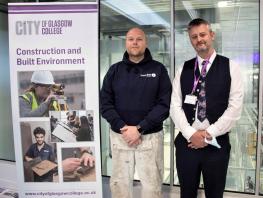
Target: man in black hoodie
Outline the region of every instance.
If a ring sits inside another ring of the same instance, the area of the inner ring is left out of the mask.
[[[152,59],[150,52],[147,48],[147,45],[145,33],[139,28],[131,28],[126,35],[126,52],[124,53],[123,60],[111,66],[104,79],[100,95],[101,115],[108,121],[111,126],[110,139],[111,137],[112,161],[113,167],[110,185],[113,198],[132,198],[132,184],[135,166],[142,184],[142,193],[144,198],[160,198],[163,173],[163,122],[169,115],[169,110],[171,91],[171,83],[166,69],[164,65]]]

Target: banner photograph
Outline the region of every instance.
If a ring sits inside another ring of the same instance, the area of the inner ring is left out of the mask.
[[[11,81],[12,111],[14,136],[18,181],[19,197],[26,198],[51,197],[88,198],[102,198],[102,192],[101,166],[100,151],[99,113],[98,54],[98,3],[87,3],[12,3],[8,5],[9,29],[10,77]]]

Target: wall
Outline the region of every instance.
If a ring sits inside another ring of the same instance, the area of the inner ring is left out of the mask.
[[[13,137],[12,125],[11,118],[11,110],[10,83],[9,61],[8,40],[8,17],[7,13],[0,12],[0,68],[0,159],[13,160],[15,160],[14,150]]]
[[[17,189],[17,185],[16,178],[17,176],[16,171],[16,167],[15,162],[4,161],[0,160],[0,176],[1,174],[0,181],[0,188],[4,188]]]

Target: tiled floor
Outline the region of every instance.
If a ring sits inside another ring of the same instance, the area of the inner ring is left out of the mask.
[[[178,187],[174,187],[170,188],[170,186],[163,186],[163,198],[180,198],[179,192],[179,188]],[[109,186],[109,178],[107,177],[103,177],[103,198],[111,198]],[[227,191],[224,195],[224,198],[257,198],[257,196],[244,194],[232,193],[227,193]],[[141,188],[140,183],[138,182],[134,182],[134,197],[139,198],[141,198],[140,194]],[[203,191],[200,191],[199,194],[198,198],[205,198]],[[259,196],[258,198],[260,198]]]
[[[163,198],[179,198],[179,189],[178,187],[174,187],[170,188],[170,186],[165,186],[167,185],[163,186]],[[18,194],[13,190],[9,189],[5,189],[0,187],[0,198],[18,198]],[[109,177],[103,177],[103,198],[111,198],[111,196],[109,186]],[[253,198],[257,198],[257,196],[249,195],[245,194],[229,193],[226,192],[224,195],[224,198],[249,198],[249,197]],[[141,187],[140,182],[134,182],[134,197],[139,198],[140,198]],[[200,191],[199,194],[198,198],[205,198],[203,191]]]

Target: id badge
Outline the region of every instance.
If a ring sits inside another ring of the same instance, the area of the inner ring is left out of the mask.
[[[186,95],[184,102],[184,103],[189,104],[195,105],[197,100],[197,96],[193,95]]]

